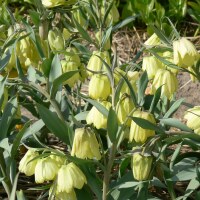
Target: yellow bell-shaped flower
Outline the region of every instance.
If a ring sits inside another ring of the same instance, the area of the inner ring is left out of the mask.
[[[35,169],[35,179],[36,183],[42,183],[46,181],[54,180],[54,179],[56,176],[59,168],[57,162],[53,159],[51,157],[47,157],[45,158],[39,159],[37,162]]]
[[[63,73],[64,73],[68,72],[73,71],[80,69],[78,68],[78,64],[75,62],[68,62],[64,60],[62,60],[61,63]],[[77,73],[76,73],[70,78],[66,80],[63,84],[67,84],[71,87],[73,87],[75,83],[79,81],[80,75],[79,77],[79,72],[77,71]]]
[[[172,98],[174,93],[177,91],[178,87],[178,81],[175,75],[171,71],[164,69],[159,69],[155,75],[154,80],[153,78],[152,88],[152,92],[154,95],[156,91],[161,85],[162,87],[161,92],[161,96],[165,96],[169,99],[171,99]]]
[[[153,46],[151,47],[156,46],[161,44],[161,42],[158,36],[154,33],[155,34],[153,34],[148,38],[149,39],[145,41],[144,45],[149,46]]]
[[[99,144],[97,140],[94,132],[89,128],[79,128],[75,130],[75,132],[74,139],[71,154],[73,156],[75,156],[79,158],[85,159],[89,158],[90,159],[95,159],[99,160],[101,159],[101,155],[99,149]]]
[[[63,5],[67,2],[64,0],[42,0],[42,3],[44,7],[49,8],[57,7],[58,6]]]
[[[39,154],[38,152],[37,152],[33,149],[29,149],[19,163],[19,171],[25,174],[27,175],[25,176],[32,176],[35,172],[35,167],[37,163],[37,159],[33,160],[35,158],[40,155]]]
[[[125,120],[126,122],[126,125],[130,127],[131,123],[131,119],[129,118],[128,117],[129,116],[131,111],[135,108],[135,106],[132,100],[129,96],[125,95],[125,96],[121,98],[117,104],[116,109],[118,119],[120,124],[121,124],[125,123]],[[126,119],[128,118],[127,122],[126,120]]]
[[[62,165],[58,172],[57,179],[57,190],[60,194],[60,192],[65,192],[70,193],[74,188],[81,189],[85,183],[86,185],[87,183],[87,181],[85,176],[81,170],[73,163],[72,162],[66,165]]]
[[[92,71],[96,72],[102,71],[103,72],[107,72],[106,67],[102,60],[106,61],[104,62],[106,63],[110,66],[111,62],[110,64],[110,60],[109,53],[106,51],[102,52],[96,51],[94,51],[90,59],[89,60],[87,67],[88,71],[88,75],[92,76],[91,75],[93,74]],[[89,71],[90,69],[91,71]]]
[[[87,21],[84,17],[82,13],[82,12],[78,6],[73,6],[72,9],[74,10],[71,11],[72,13],[73,18],[85,29],[87,29],[87,24],[88,26]]]
[[[132,142],[133,140],[138,143],[145,143],[148,137],[153,136],[155,135],[155,131],[153,130],[148,129],[144,129],[138,125],[132,120],[130,130],[129,141]],[[155,118],[154,117],[151,113],[143,111],[138,110],[134,112],[132,116],[135,117],[144,119],[154,124],[156,124]]]
[[[72,47],[68,47],[66,50],[65,55],[65,60],[68,62],[74,62],[78,64],[80,64],[81,63],[80,58],[76,49]]]
[[[132,158],[132,162],[131,163],[132,167],[133,175],[136,180],[141,181],[148,180],[149,178],[150,172],[152,167],[153,157],[151,156],[146,156],[142,155],[139,153],[135,153]]]
[[[187,126],[192,129],[193,129],[195,133],[200,135],[200,106],[196,106],[192,108],[187,110],[185,113],[184,118],[185,119],[187,120]]]
[[[174,64],[178,65],[179,67],[183,67],[183,68],[192,66],[195,62],[196,61],[200,58],[200,55],[195,47],[190,41],[183,37],[182,38],[178,40],[173,42],[174,60]]]
[[[65,42],[62,34],[58,28],[54,28],[54,29],[49,31],[48,35],[48,39],[49,45],[52,51],[57,52],[55,51],[60,51],[64,50],[65,46]]]
[[[68,40],[71,36],[73,34],[70,33],[68,29],[64,28],[63,27],[63,32],[62,33],[64,40]]]
[[[153,56],[147,56],[149,57],[144,57],[143,60],[142,67],[143,71],[147,70],[146,71],[148,75],[149,80],[150,79],[154,78],[155,75],[158,70],[159,69],[163,69],[164,67],[163,63],[155,57]]]
[[[88,93],[89,91],[89,96],[94,99],[106,100],[111,93],[111,89],[110,82],[107,76],[105,75],[100,74],[96,74],[92,76],[90,81],[89,84],[89,88]]]
[[[91,110],[89,112],[86,118],[87,125],[88,124],[92,124],[98,129],[102,128],[106,129],[107,125],[107,117],[105,117],[101,112],[100,113],[94,105]],[[102,103],[101,101],[101,105],[102,105],[108,110],[110,109],[111,105],[111,103],[107,101],[103,101]]]

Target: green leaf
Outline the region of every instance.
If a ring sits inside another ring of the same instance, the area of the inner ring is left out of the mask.
[[[52,60],[48,58],[45,58],[42,63],[41,66],[42,71],[46,77],[49,77],[49,72],[50,74]]]
[[[13,182],[11,194],[9,199],[11,200],[15,200],[16,196],[16,192],[18,180],[19,174],[21,172],[17,172],[19,173],[15,176],[14,184]]]
[[[54,99],[57,91],[60,86],[62,86],[62,83],[71,78],[74,74],[78,73],[78,70],[73,70],[75,71],[71,71],[64,73],[58,77],[53,81],[50,93],[50,98],[53,99]]]
[[[164,118],[168,118],[172,116],[178,109],[182,103],[183,103],[185,99],[183,98],[182,98],[178,100],[173,103],[173,104],[170,108],[165,114],[163,117]]]
[[[129,116],[136,124],[144,129],[146,129],[153,130],[159,133],[163,134],[165,133],[164,130],[163,130],[159,127],[149,121],[148,120],[136,117],[133,117]]]
[[[69,144],[68,127],[65,122],[60,119],[57,115],[57,114],[51,111],[45,107],[39,104],[37,104],[38,111],[41,118],[44,122],[48,129],[53,133],[62,141],[67,144]]]
[[[13,144],[11,152],[11,157],[14,158],[17,153],[18,148],[20,144],[22,138],[31,122],[32,121],[30,121],[26,123],[23,127],[18,133],[15,138],[13,142]]]
[[[16,66],[18,74],[20,79],[24,82],[26,81],[26,78],[22,69],[22,67],[19,59],[16,55]]]
[[[26,199],[22,190],[18,191],[16,191],[17,196],[17,200],[26,200]]]
[[[182,134],[177,136],[173,136],[172,138],[172,136],[163,140],[165,142],[169,144],[171,144],[179,141],[185,139],[190,139],[195,141],[196,142],[200,142],[200,136],[196,134],[192,133],[188,133],[190,134]]]
[[[182,147],[182,144],[178,144],[173,154],[172,155],[170,163],[170,170],[172,171],[173,170],[173,166],[175,162],[175,161],[179,154]]]
[[[10,52],[6,52],[6,56],[0,60],[0,72],[3,71],[4,67],[5,68],[9,61],[11,56]]]
[[[152,113],[154,113],[154,111],[159,101],[161,94],[162,86],[160,86],[156,91],[154,95],[153,99],[151,103],[149,111]]]
[[[187,131],[192,133],[192,130],[189,128],[184,124],[177,119],[171,118],[167,118],[169,119],[160,119],[160,122],[164,124],[165,125],[172,127],[174,127],[178,128],[183,131]]]
[[[81,112],[76,115],[75,118],[77,121],[86,120],[87,114],[88,116],[89,111],[84,111],[86,112]]]
[[[125,26],[129,23],[135,20],[138,15],[134,16],[131,16],[127,18],[115,25],[112,29],[113,32],[116,31],[124,26]]]
[[[0,128],[1,132],[0,137],[0,141],[6,137],[7,136],[9,127],[17,111],[18,104],[17,99],[17,97],[15,96],[11,98],[6,105],[6,107],[4,109],[2,117],[0,123]]]
[[[112,143],[116,141],[118,128],[118,119],[116,114],[112,107],[111,107],[109,111],[107,123],[107,127],[108,135],[110,139],[110,140]]]
[[[146,70],[142,75],[139,80],[138,87],[138,103],[141,107],[144,103],[144,98],[145,92],[148,82],[148,76]]]

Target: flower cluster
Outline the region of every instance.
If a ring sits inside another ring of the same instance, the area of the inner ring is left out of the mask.
[[[29,149],[21,160],[19,164],[19,171],[26,174],[28,176],[36,175],[35,176],[35,182],[38,183],[43,183],[46,181],[54,181],[54,182],[49,192],[50,197],[52,195],[62,200],[71,199],[75,200],[76,199],[76,195],[74,191],[74,188],[80,189],[85,185],[83,184],[87,184],[87,181],[85,176],[78,166],[72,162],[69,163],[65,157],[64,158],[64,153],[62,156],[53,153],[48,156],[44,157],[42,157],[39,153],[39,152],[34,149]]]

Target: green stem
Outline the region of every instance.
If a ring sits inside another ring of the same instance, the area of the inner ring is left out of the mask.
[[[3,154],[3,150],[4,149],[0,148],[0,174],[2,178],[3,176],[4,180],[2,182],[4,188],[7,194],[8,198],[9,200],[10,198],[11,191],[12,189],[12,185],[10,180],[6,173],[6,166]]]
[[[115,143],[113,143],[110,150],[109,159],[108,164],[104,173],[103,186],[103,196],[102,198],[103,200],[107,200],[107,195],[109,191],[109,185],[111,174],[112,167],[114,162],[115,154],[117,148],[117,144]]]

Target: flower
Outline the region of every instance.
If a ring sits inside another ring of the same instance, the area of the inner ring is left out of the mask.
[[[130,130],[129,140],[131,143],[134,139],[135,142],[145,143],[148,137],[153,136],[155,135],[155,131],[153,130],[148,129],[144,129],[138,125],[132,120]],[[143,111],[138,110],[134,112],[132,116],[135,117],[144,119],[154,124],[156,124],[155,118],[154,117],[151,113]]]
[[[200,56],[197,50],[193,44],[188,40],[186,38],[182,37],[182,38],[173,42],[174,60],[174,64],[175,64],[181,67],[187,67],[191,66],[197,61]]]
[[[93,124],[97,129],[104,128],[104,130],[107,126],[107,117],[106,117],[99,111],[97,109],[94,105],[91,110],[89,112],[86,118],[86,119],[87,124]],[[101,105],[105,107],[108,111],[110,109],[111,105],[111,103],[107,101],[103,101],[102,103],[101,101]]]
[[[146,69],[148,76],[149,80],[150,79],[154,78],[155,75],[158,70],[158,69],[162,69],[164,66],[161,61],[159,61],[156,57],[152,56],[147,56],[149,57],[144,57],[143,59],[142,68],[145,72]]]
[[[150,35],[152,36],[148,38],[148,41],[147,39],[145,43],[144,44],[144,45],[149,46],[155,46],[160,45],[161,42],[158,36],[154,33],[155,34]]]
[[[94,76],[93,74],[89,83],[89,96],[94,99],[97,99],[106,100],[107,98],[111,93],[111,89],[110,82],[107,76],[106,75],[96,74]]]
[[[62,165],[58,172],[57,181],[57,190],[60,194],[60,192],[65,192],[70,193],[74,188],[81,189],[85,183],[86,185],[87,183],[87,181],[85,176],[81,170],[73,163],[72,162],[66,165]]]
[[[74,19],[85,29],[87,29],[88,24],[86,19],[83,15],[81,9],[77,6],[76,5],[72,7],[73,10],[71,12]]]
[[[76,157],[84,159],[90,158],[88,159],[95,159],[99,160],[101,159],[101,155],[99,149],[99,144],[97,140],[94,132],[89,128],[79,128],[75,130],[75,134],[72,148],[71,155],[74,156],[76,155]]]
[[[68,61],[70,62],[68,62],[64,60],[62,60],[61,63],[62,68],[62,72],[64,73],[77,70],[80,69],[77,67],[80,65],[75,62]],[[73,87],[76,82],[78,82],[80,76],[79,75],[78,70],[77,73],[73,74],[70,78],[66,80],[63,84],[67,84],[71,87]]]
[[[131,163],[132,167],[133,175],[136,180],[141,181],[148,180],[152,165],[153,159],[153,157],[151,156],[146,156],[142,155],[139,153],[135,153],[132,158],[132,162]]]
[[[108,50],[109,50],[111,46],[110,39],[111,38],[107,38],[105,42],[104,40],[104,44],[102,44],[103,40],[101,39],[103,38],[102,33],[103,32],[99,31],[97,33],[96,31],[95,37],[99,45],[103,45],[103,49]]]
[[[185,113],[184,118],[185,119],[187,120],[187,126],[192,129],[193,129],[195,133],[200,135],[200,106],[196,106],[192,108],[187,110]]]
[[[164,69],[159,69],[155,75],[154,80],[153,78],[152,89],[151,87],[153,95],[160,86],[162,86],[161,92],[161,96],[165,96],[169,99],[171,99],[172,98],[174,93],[177,91],[178,87],[178,81],[176,77],[171,71]]]
[[[58,28],[54,28],[54,29],[49,31],[48,35],[48,39],[49,45],[52,51],[60,51],[64,50],[65,44],[65,42],[62,34]]]
[[[95,50],[89,60],[87,67],[88,71],[88,75],[90,75],[90,77],[93,73],[91,71],[98,72],[99,71],[103,71],[103,72],[107,71],[106,68],[106,67],[102,60],[104,60],[110,67],[110,60],[109,53],[106,51],[102,52],[96,51]],[[90,71],[88,70],[92,70]]]
[[[77,63],[78,66],[81,62],[80,59],[80,58],[77,51],[74,47],[69,47],[66,49],[65,56],[65,61],[68,62],[73,62]]]
[[[58,165],[56,161],[50,157],[46,157],[46,158],[39,159],[37,162],[35,169],[35,179],[36,183],[43,183],[43,182],[52,180],[56,177],[59,167],[58,169]]]
[[[67,2],[64,0],[42,0],[42,3],[44,7],[48,8],[52,8],[58,6],[63,5]]]
[[[57,185],[55,184],[51,186],[49,192],[49,197],[52,197],[56,200],[77,200],[75,191],[74,190],[73,188],[69,193],[65,192],[57,192]]]
[[[33,175],[35,171],[35,167],[37,163],[37,159],[33,160],[35,158],[40,155],[39,154],[38,152],[37,152],[33,149],[29,149],[19,163],[19,171],[25,174],[27,175],[25,176],[31,176]]]
[[[120,123],[121,124],[125,123],[126,118],[127,118],[130,113],[134,108],[135,106],[132,100],[129,96],[125,95],[126,96],[119,100],[119,102],[117,103],[116,110],[117,116]],[[131,123],[131,119],[129,118],[126,123],[126,125],[130,127]]]

